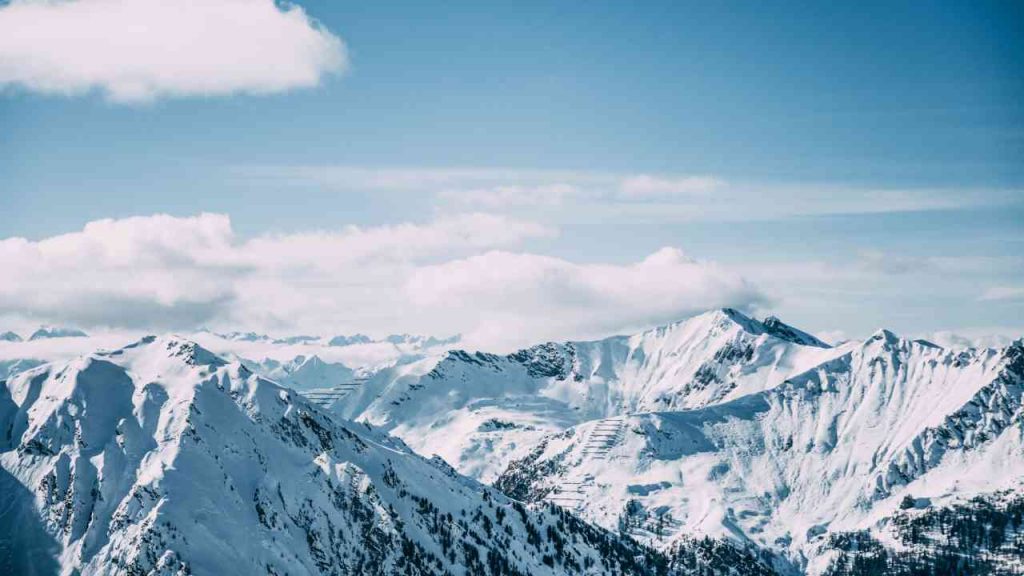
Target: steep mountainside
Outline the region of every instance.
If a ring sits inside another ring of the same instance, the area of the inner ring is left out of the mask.
[[[578,511],[583,517],[610,528],[618,527],[667,549],[676,539],[705,535],[724,538],[778,554],[790,568],[822,573],[835,559],[833,536],[870,529],[886,543],[881,531],[908,495],[928,506],[1004,489],[1021,490],[1024,476],[1024,416],[1020,405],[1024,388],[1024,341],[1002,349],[952,351],[882,332],[778,386],[723,403],[693,410],[641,413],[589,422],[543,439],[529,455],[513,463],[495,484],[508,494],[529,501],[550,501]]]
[[[544,436],[590,420],[641,412],[687,409],[717,404],[777,385],[787,377],[843,353],[773,317],[761,322],[726,308],[629,337],[615,337],[593,342],[546,343],[505,356],[452,350],[440,360],[431,359],[383,371],[333,409],[349,418],[366,420],[399,435],[419,453],[441,455],[463,473],[491,482],[512,459],[522,456]]]
[[[428,461],[412,453],[404,444],[361,425],[335,421],[293,391],[274,384],[185,340],[149,337],[127,348],[27,370],[0,385],[0,489],[4,495],[0,532],[0,573],[21,574],[421,574],[664,574],[665,559],[629,541],[583,523],[557,508],[528,509],[492,489],[459,475],[441,460]]]
[[[345,342],[328,344],[322,337],[301,335],[278,338],[251,332],[214,333],[206,329],[184,336],[223,357],[240,361],[257,374],[297,390],[326,389],[349,384],[357,378],[385,369],[403,365],[420,360],[427,356],[437,357],[443,354],[457,338],[439,339],[434,337],[401,335],[375,340],[365,337],[357,337]],[[40,329],[50,336],[23,341],[14,333],[0,334],[0,379],[5,379],[21,371],[46,362],[66,362],[81,355],[104,349],[116,349],[136,340],[138,336],[116,333],[82,334],[77,337],[58,337],[54,335],[68,332],[55,329]]]

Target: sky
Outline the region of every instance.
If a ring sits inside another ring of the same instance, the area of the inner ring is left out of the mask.
[[[544,339],[587,338],[642,329],[721,305],[772,315],[833,340],[866,336],[878,328],[950,342],[986,342],[1024,335],[1024,5],[1018,2],[778,2],[593,2],[443,3],[186,0],[11,0],[0,4],[0,328],[27,331],[39,324],[150,331],[216,328],[292,333],[462,333],[481,347],[505,348]]]

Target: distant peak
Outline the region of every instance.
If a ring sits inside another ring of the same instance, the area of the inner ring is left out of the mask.
[[[329,346],[336,346],[341,347],[356,344],[366,344],[374,341],[368,336],[364,334],[358,334],[358,333],[351,336],[341,335],[336,336],[330,339],[328,343]]]
[[[270,337],[264,334],[259,334],[251,331],[249,332],[240,332],[236,331],[234,332],[219,334],[214,334],[224,339],[245,342],[256,342],[271,341]]]
[[[29,340],[35,340],[57,338],[80,337],[87,337],[86,333],[80,330],[74,328],[60,327],[48,327],[44,326],[39,328],[30,336]]]

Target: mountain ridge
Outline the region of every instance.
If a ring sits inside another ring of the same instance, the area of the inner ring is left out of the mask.
[[[639,545],[583,523],[554,508],[527,509],[494,490],[462,476],[441,461],[420,458],[399,441],[362,425],[335,421],[293,391],[277,385],[188,341],[150,336],[124,348],[31,369],[0,385],[0,467],[4,486],[17,488],[18,508],[36,513],[32,529],[4,536],[16,538],[11,546],[0,546],[0,564],[35,571],[36,552],[56,550],[55,571],[89,574],[227,574],[272,573],[354,574],[435,573],[468,574],[663,574],[664,560]]]
[[[828,569],[823,541],[831,533],[878,529],[908,492],[939,504],[952,498],[1022,488],[1024,420],[1021,401],[1024,384],[1024,339],[1002,349],[951,351],[903,339],[881,330],[867,340],[820,365],[786,379],[781,385],[725,402],[691,410],[640,413],[585,423],[541,439],[529,455],[512,463],[495,484],[505,492],[526,501],[587,502],[574,509],[584,517],[610,528],[639,517],[635,536],[668,547],[672,536],[652,535],[649,522],[659,523],[684,539],[703,534],[746,542],[790,558],[792,569],[820,573]],[[966,475],[963,466],[984,471]]]
[[[458,350],[374,375],[358,392],[340,401],[332,408],[347,418],[367,420],[405,439],[420,453],[439,453],[463,472],[491,482],[512,457],[519,456],[541,437],[579,423],[617,414],[694,407],[721,402],[777,384],[786,376],[841,352],[775,318],[766,325],[731,309],[721,309],[629,336],[616,336],[594,341],[545,343],[504,355]]]

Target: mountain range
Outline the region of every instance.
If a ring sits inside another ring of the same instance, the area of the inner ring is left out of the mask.
[[[631,540],[592,526],[556,507],[528,507],[458,473],[440,459],[424,460],[399,441],[363,425],[333,419],[297,394],[185,340],[149,337],[124,348],[85,356],[62,365],[50,364],[20,373],[0,388],[0,484],[6,497],[0,529],[0,572],[14,574],[566,574],[664,574],[667,569],[663,557]]]
[[[53,361],[22,359],[0,389],[0,463],[4,491],[17,495],[7,513],[31,529],[0,533],[0,558],[19,568],[49,560],[60,573],[161,573],[658,574],[1024,574],[1024,340],[996,349],[949,349],[880,330],[867,339],[833,346],[774,317],[759,320],[732,309],[720,309],[634,335],[584,342],[549,342],[504,355],[443,348],[456,342],[423,338],[396,356],[367,356],[361,365],[309,355],[287,356],[306,341],[257,343],[286,350],[274,358],[248,360],[235,349],[214,353],[184,337],[149,337],[127,347]]]

